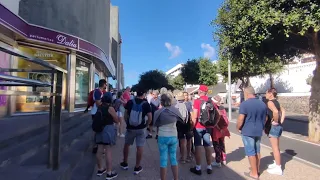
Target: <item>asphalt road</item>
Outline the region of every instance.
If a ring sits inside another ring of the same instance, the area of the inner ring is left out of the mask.
[[[320,145],[318,146],[307,142],[301,141],[283,136],[282,135],[280,142],[280,147],[281,151],[285,152],[288,154],[310,162],[320,166]],[[286,119],[283,125],[284,127],[284,131],[305,136],[307,135],[308,129],[308,124],[307,122],[303,122],[295,121],[288,119]],[[235,122],[238,114],[234,111],[232,114],[232,120],[230,124],[229,129],[232,133],[239,134],[237,130],[236,131],[236,126]],[[262,144],[266,145],[270,147],[271,147],[268,137],[265,134],[262,138]]]

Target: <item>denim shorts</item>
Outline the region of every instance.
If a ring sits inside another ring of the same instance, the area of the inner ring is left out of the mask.
[[[272,125],[268,136],[271,137],[275,138],[279,138],[281,136],[283,128],[281,125],[276,125],[278,126]]]
[[[127,129],[125,136],[125,144],[129,145],[133,145],[134,141],[136,142],[136,146],[139,147],[143,147],[146,141],[146,130],[144,129]]]
[[[242,139],[244,146],[246,156],[254,156],[259,153],[260,153],[260,147],[261,137],[259,136],[254,137],[252,136],[246,136],[242,135]]]
[[[207,147],[212,146],[211,137],[211,133],[209,129],[199,129],[195,128],[194,131],[194,144],[197,148],[197,146],[202,146]]]
[[[96,144],[107,145],[114,145],[116,144],[116,140],[117,130],[115,126],[113,125],[106,125],[103,130],[104,131],[95,134],[95,142]]]

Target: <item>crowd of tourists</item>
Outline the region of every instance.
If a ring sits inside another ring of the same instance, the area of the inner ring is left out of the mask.
[[[203,155],[202,149],[204,148],[206,163],[206,174],[213,174],[213,167],[221,167],[226,161],[225,137],[230,137],[230,133],[228,129],[229,122],[225,108],[221,103],[223,99],[218,95],[211,97],[207,95],[208,87],[204,85],[200,85],[197,98],[193,98],[186,92],[179,92],[175,94],[165,88],[158,90],[150,90],[146,92],[142,89],[136,89],[135,96],[130,93],[130,88],[128,87],[122,92],[106,92],[107,83],[103,79],[99,81],[99,87],[89,94],[87,111],[91,106],[92,126],[94,133],[95,146],[92,153],[96,153],[98,170],[97,177],[106,174],[106,180],[112,179],[117,177],[118,173],[112,170],[112,153],[111,149],[116,143],[117,136],[124,139],[123,156],[120,166],[125,170],[129,170],[128,159],[130,147],[135,143],[136,149],[136,161],[133,170],[134,174],[138,174],[142,172],[143,168],[141,164],[145,144],[148,139],[152,140],[155,133],[160,157],[160,176],[162,180],[167,179],[167,167],[168,160],[170,161],[172,173],[175,180],[179,179],[178,170],[178,163],[182,164],[195,162],[194,166],[189,171],[197,175],[202,175],[201,159]],[[268,173],[282,175],[279,146],[279,140],[282,130],[282,125],[284,118],[284,110],[280,105],[276,99],[276,89],[271,89],[267,91],[266,97],[269,101],[266,104],[255,97],[255,93],[253,88],[247,86],[244,90],[245,101],[240,106],[237,128],[242,135],[246,155],[248,156],[251,167],[251,171],[245,175],[254,179],[258,179],[260,174],[259,170],[260,162],[260,141],[263,130],[269,135],[275,160],[269,167]],[[211,159],[213,151],[215,154],[215,160]],[[176,154],[179,147],[179,155]]]

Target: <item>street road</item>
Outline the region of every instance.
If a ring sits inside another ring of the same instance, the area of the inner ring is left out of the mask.
[[[315,164],[319,166],[320,168],[320,144],[318,145],[304,141],[302,141],[293,137],[286,135],[281,137],[280,142],[280,147],[281,151],[285,152],[288,154],[310,162]],[[283,135],[289,132],[288,134],[295,133],[293,134],[298,134],[304,136],[306,136],[308,131],[308,124],[307,122],[303,122],[295,121],[288,119],[286,119],[283,126],[284,126],[284,131]],[[236,129],[236,119],[238,115],[235,111],[232,114],[232,119],[230,123],[229,129],[232,133],[239,134],[237,130]],[[262,138],[262,144],[271,147],[268,137],[265,134]],[[271,153],[271,148],[270,151]]]

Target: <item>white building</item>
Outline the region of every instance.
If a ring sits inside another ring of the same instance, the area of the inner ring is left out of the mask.
[[[179,64],[172,68],[166,72],[166,76],[168,76],[174,78],[181,74],[181,70],[183,66],[182,62],[181,64]]]

